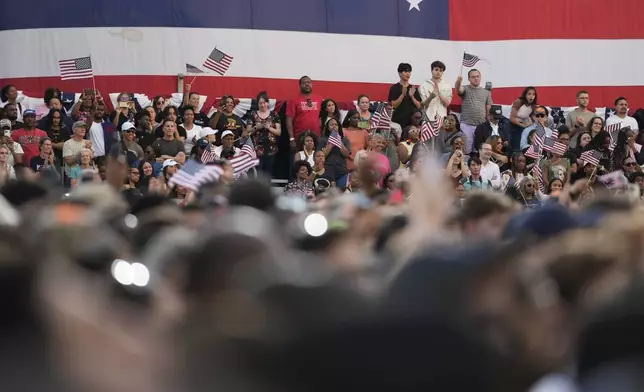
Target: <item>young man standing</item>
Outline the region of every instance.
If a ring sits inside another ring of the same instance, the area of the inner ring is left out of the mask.
[[[419,92],[415,86],[411,85],[409,81],[411,77],[412,67],[409,63],[401,63],[398,67],[399,82],[391,86],[389,93],[388,100],[393,107],[392,122],[398,124],[402,130],[410,125],[412,115],[416,110],[421,108],[421,103],[422,99]]]
[[[445,82],[442,78],[446,68],[445,64],[440,61],[434,61],[431,65],[432,78],[424,82],[420,89],[420,94],[422,98],[421,104],[424,109],[428,119],[432,120],[439,117],[445,117],[452,100],[452,86]]]

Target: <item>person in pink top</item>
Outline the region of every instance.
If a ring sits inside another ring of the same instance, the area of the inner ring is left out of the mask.
[[[40,140],[47,137],[47,133],[44,131],[36,128],[36,114],[34,110],[28,109],[23,112],[24,128],[16,130],[11,133],[11,138],[16,142],[20,144],[24,151],[23,162],[30,162],[31,158],[40,155]]]
[[[373,167],[380,175],[379,186],[382,187],[383,185],[383,181],[386,175],[391,172],[391,168],[389,160],[384,153],[386,146],[386,142],[384,136],[380,134],[375,134],[371,137],[370,144],[369,158],[372,162]]]
[[[301,95],[297,98],[288,102],[286,110],[286,126],[290,141],[291,151],[294,154],[296,147],[296,141],[301,134],[308,130],[321,137],[320,125],[319,121],[322,104],[322,98],[317,96],[312,93],[312,82],[311,78],[307,76],[303,76],[299,82]]]

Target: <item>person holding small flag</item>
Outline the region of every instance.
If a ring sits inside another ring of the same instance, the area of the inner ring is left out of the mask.
[[[490,109],[493,103],[490,91],[481,86],[481,72],[475,68],[468,71],[468,77],[469,85],[462,85],[463,77],[459,75],[456,82],[455,87],[457,94],[462,98],[461,111],[461,129],[467,136],[466,154],[468,154],[473,150],[477,150],[477,146],[474,146],[474,135],[476,127],[480,124],[485,122]]]
[[[512,154],[510,164],[510,168],[501,173],[501,190],[505,193],[513,194],[518,188],[518,186],[522,179],[528,175],[527,159],[521,152]]]
[[[580,159],[584,160],[584,154],[588,151],[597,151],[599,156],[598,163],[598,173],[605,174],[612,171],[613,151],[611,151],[611,146],[612,140],[610,134],[603,130],[597,134],[585,148],[585,150],[580,157]]]
[[[562,145],[555,140],[550,138],[546,138],[543,145],[545,150],[550,152],[550,158],[542,159],[541,162],[541,167],[543,174],[544,182],[547,183],[555,179],[559,179],[565,183],[570,182],[571,172],[571,164],[569,160],[563,156],[567,150]]]
[[[241,152],[240,148],[234,146],[234,132],[230,130],[226,130],[221,133],[221,145],[214,148],[214,152],[218,159],[229,160],[236,156]]]
[[[349,140],[345,138],[339,123],[335,118],[331,118],[325,124],[323,132],[323,136],[319,138],[318,145],[318,149],[323,151],[326,158],[325,163],[325,167],[329,168],[334,173],[336,186],[339,188],[345,188],[347,183],[347,176],[348,172],[346,159],[350,156],[350,144]]]
[[[548,117],[549,113],[548,109],[544,106],[537,106],[532,113],[532,117],[533,125],[524,128],[521,135],[520,146],[521,151],[525,151],[530,145],[528,137],[531,132],[536,129],[542,129],[545,133],[545,137],[553,137],[553,130],[548,127]]]
[[[628,157],[635,161],[636,164],[640,165],[644,164],[644,152],[642,152],[642,145],[635,142],[635,138],[634,131],[630,128],[627,127],[622,129],[618,132],[616,141],[614,142],[613,161],[613,167],[616,168],[620,167],[622,162]]]

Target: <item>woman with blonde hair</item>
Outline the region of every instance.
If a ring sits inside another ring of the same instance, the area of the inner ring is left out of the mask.
[[[16,174],[14,168],[8,162],[10,151],[6,144],[0,144],[0,183],[4,183],[11,179],[16,179]]]

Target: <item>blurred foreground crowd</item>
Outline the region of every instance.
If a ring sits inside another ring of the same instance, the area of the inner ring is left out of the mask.
[[[4,391],[158,392],[163,391],[438,391],[640,391],[644,389],[644,348],[639,337],[644,321],[642,239],[644,231],[639,192],[615,195],[598,189],[590,199],[580,197],[590,184],[585,178],[567,184],[540,209],[525,209],[505,195],[484,190],[458,195],[438,158],[423,154],[412,173],[397,182],[406,195],[403,203],[388,203],[389,197],[362,171],[369,186],[351,194],[328,188],[311,201],[272,189],[264,179],[203,182],[184,207],[154,191],[145,195],[121,187],[129,166],[122,158],[108,156],[104,182],[82,182],[69,193],[56,181],[30,176],[6,182],[0,189],[0,303],[1,319],[0,382]]]

